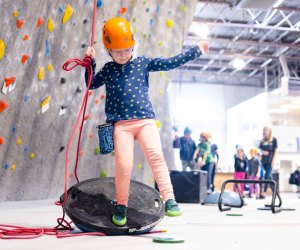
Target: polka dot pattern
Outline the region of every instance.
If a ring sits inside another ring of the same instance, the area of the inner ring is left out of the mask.
[[[97,74],[93,76],[93,80],[90,89],[95,89],[103,85],[106,85],[106,101],[105,110],[108,122],[112,122],[120,120],[155,118],[155,114],[148,94],[149,84],[148,82],[149,72],[160,71],[167,71],[181,66],[189,61],[196,59],[202,54],[198,46],[194,46],[185,52],[169,58],[156,58],[138,57],[131,60],[126,65],[121,65],[114,62],[107,62],[104,66]],[[96,64],[93,60],[93,70],[95,73]],[[87,71],[86,73],[86,83],[87,81]]]

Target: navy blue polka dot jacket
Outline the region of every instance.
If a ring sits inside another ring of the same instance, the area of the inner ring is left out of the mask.
[[[106,86],[106,100],[105,111],[107,118],[107,122],[115,122],[121,120],[155,118],[155,114],[148,94],[149,82],[148,84],[149,72],[160,71],[167,71],[178,67],[188,62],[197,58],[201,55],[201,51],[197,45],[184,52],[173,57],[164,59],[162,58],[155,58],[139,57],[132,59],[124,65],[117,64],[116,62],[107,62],[97,74],[95,74],[96,64],[94,59],[92,63],[93,69],[93,78],[90,89],[95,89],[105,84]],[[87,71],[84,75],[87,83]]]

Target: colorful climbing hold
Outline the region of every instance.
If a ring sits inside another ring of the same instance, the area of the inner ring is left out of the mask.
[[[38,28],[42,26],[44,22],[44,18],[42,17],[38,17],[37,22],[37,24],[36,24]]]
[[[18,127],[14,126],[11,128],[12,132],[16,132],[17,128]]]
[[[122,14],[126,13],[127,9],[126,7],[120,7],[122,8],[118,11]]]
[[[96,148],[95,146],[94,153],[95,155],[99,155],[100,153],[100,148],[98,145]]]
[[[47,69],[50,73],[53,69],[53,66],[50,62],[47,66]]]
[[[27,41],[29,38],[29,37],[26,33],[23,37],[23,41]]]
[[[47,58],[50,54],[50,47],[47,39],[46,38],[45,45],[45,55]]]
[[[4,142],[4,138],[2,137],[0,137],[0,144],[1,146]]]
[[[162,41],[158,43],[158,46],[163,46],[163,42]]]
[[[28,146],[25,146],[24,149],[25,152],[28,152],[29,148]]]
[[[160,74],[160,76],[164,76],[165,74],[165,72],[161,71]]]
[[[164,95],[164,91],[165,90],[161,89],[160,88],[159,93],[162,97]]]
[[[172,20],[171,19],[167,19],[166,21],[166,25],[168,28],[172,28],[174,24]]]
[[[72,8],[68,3],[67,6],[66,6],[64,14],[62,20],[62,24],[64,24],[69,20],[73,13],[73,9]]]
[[[103,3],[102,4],[102,0],[97,0],[97,6],[98,8],[102,7]]]
[[[39,70],[38,71],[38,80],[40,80],[40,81],[44,79],[44,67],[40,66]]]
[[[161,122],[158,120],[155,121],[155,122],[158,129],[162,128],[161,127]]]
[[[49,108],[49,104],[51,99],[51,96],[47,96],[41,103],[40,106],[42,109],[42,113],[46,112]]]
[[[0,100],[0,113],[4,111],[4,110],[8,108],[9,104],[8,106],[8,103],[4,102],[6,101]]]
[[[66,83],[66,79],[63,77],[61,77],[60,82],[62,84]]]
[[[33,153],[30,154],[30,159],[34,159],[35,158],[35,154]]]
[[[181,7],[182,11],[187,11],[187,6],[184,5]]]
[[[18,29],[22,27],[26,22],[24,19],[19,19],[16,21],[16,25]]]
[[[79,156],[82,157],[84,156],[84,151],[80,150],[79,152]]]
[[[105,99],[105,95],[102,95],[100,96],[101,100]]]
[[[100,174],[100,177],[107,177],[107,171],[106,170],[102,170]]]
[[[19,10],[18,12],[17,10],[13,12],[13,16],[16,17],[18,17],[20,13],[19,14]]]
[[[3,40],[1,38],[0,41],[0,61],[3,57],[5,52],[5,44]]]
[[[16,165],[14,164],[11,165],[11,170],[14,171],[16,167]]]
[[[91,139],[95,138],[94,137],[94,136],[91,132],[89,135],[90,140]]]
[[[85,115],[84,120],[86,121],[91,118],[91,114],[87,114],[89,115]]]
[[[2,89],[2,91],[5,95],[10,92],[14,89],[16,85],[15,82],[16,77],[14,75],[13,77],[9,77],[5,78],[4,83]]]
[[[142,169],[143,166],[140,162],[138,165],[137,163],[137,168]]]
[[[5,167],[6,170],[9,169],[10,166],[7,162],[4,167]]]
[[[17,145],[21,145],[22,144],[22,140],[21,139],[17,139],[16,143]]]
[[[49,18],[47,22],[47,27],[48,31],[52,32],[54,28],[55,24],[54,25],[54,20],[51,18]]]
[[[28,60],[29,56],[30,55],[26,54],[22,56],[21,63],[23,64]]]
[[[99,100],[97,98],[95,101],[95,104],[99,104]]]

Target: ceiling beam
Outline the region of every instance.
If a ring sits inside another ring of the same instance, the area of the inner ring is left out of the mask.
[[[215,26],[222,27],[238,28],[243,29],[257,29],[274,30],[283,31],[296,32],[300,32],[300,29],[295,28],[291,27],[285,27],[268,25],[256,24],[239,23],[227,22],[226,23],[218,21],[213,21],[205,19],[200,18],[198,17],[194,17],[193,21],[201,23],[203,25],[212,26],[217,27]]]
[[[230,44],[247,45],[251,46],[264,47],[269,46],[267,47],[283,48],[287,47],[289,48],[296,49],[300,49],[300,44],[296,45],[298,44],[281,43],[265,42],[261,42],[250,40],[239,40],[233,41],[232,39],[226,38],[212,38],[208,37],[206,40],[213,42],[216,42],[226,44]],[[190,44],[185,43],[184,45],[191,45],[204,40],[200,37],[189,35],[188,34],[186,41],[186,42],[190,42]]]

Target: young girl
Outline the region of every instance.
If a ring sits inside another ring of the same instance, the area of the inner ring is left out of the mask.
[[[250,150],[250,154],[251,158],[252,159],[248,160],[248,179],[253,180],[259,180],[260,176],[261,168],[261,163],[257,156],[258,151],[257,148],[253,148],[251,149]],[[257,182],[256,184],[250,184],[250,190],[249,197],[252,198],[252,196],[254,193],[254,186],[255,188],[256,198],[259,199],[260,197],[260,186]]]
[[[132,54],[135,42],[133,31],[129,22],[122,18],[116,17],[108,20],[104,25],[102,31],[102,39],[108,54],[112,57],[112,61],[105,64],[99,72],[95,75],[96,63],[92,60],[93,74],[91,89],[95,89],[103,85],[106,85],[106,98],[105,111],[107,118],[107,122],[114,123],[115,177],[116,199],[117,203],[112,218],[112,222],[118,226],[124,226],[127,222],[126,216],[128,201],[130,180],[132,171],[134,140],[138,141],[150,166],[165,204],[166,216],[180,216],[181,212],[175,200],[172,186],[167,166],[163,154],[158,130],[155,123],[155,114],[148,93],[149,84],[148,82],[149,72],[171,70],[199,57],[200,55],[208,52],[208,43],[202,43],[189,49],[185,52],[176,56],[167,59],[142,57],[133,58]],[[93,48],[89,47],[86,52],[87,56],[95,57],[95,52]]]
[[[239,180],[244,180],[246,176],[246,170],[248,165],[248,161],[246,156],[245,155],[244,150],[241,146],[237,146],[236,153],[234,157],[234,166],[235,170],[234,175],[234,179]],[[243,197],[244,195],[244,183],[241,183],[241,193]],[[234,192],[237,192],[237,186],[239,184],[234,185]]]

